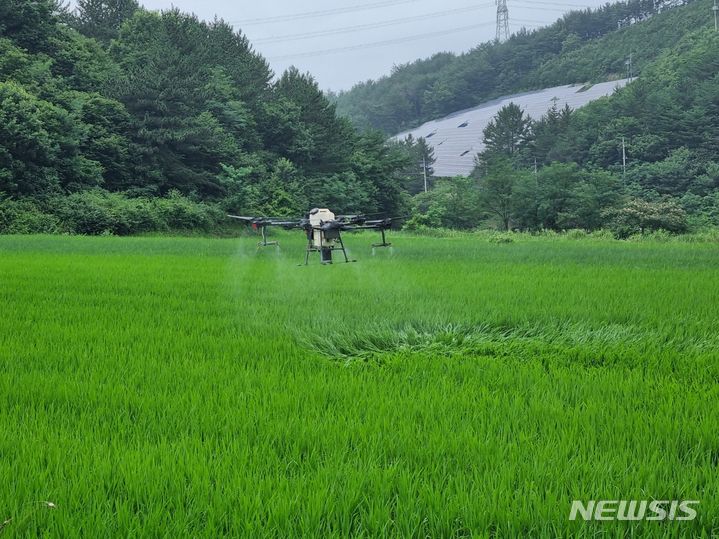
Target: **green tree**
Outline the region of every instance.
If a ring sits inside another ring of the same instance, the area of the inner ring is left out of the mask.
[[[479,226],[483,218],[483,213],[479,200],[479,191],[476,179],[469,177],[457,177],[449,179],[440,179],[434,188],[426,193],[422,192],[413,198],[414,215],[411,220],[407,222],[407,228],[428,227],[439,227],[461,229],[471,229]]]
[[[185,193],[195,192],[206,197],[218,197],[224,195],[219,176],[223,165],[238,164],[242,159],[243,147],[252,148],[259,139],[245,112],[259,110],[258,99],[266,94],[270,68],[252,50],[245,37],[236,33],[225,22],[203,23],[195,17],[172,10],[161,14],[138,11],[121,29],[120,34],[110,51],[126,75],[117,85],[116,94],[133,118],[134,142],[149,151],[143,156],[142,176],[162,194],[176,188]]]
[[[622,188],[620,178],[606,171],[579,171],[576,180],[572,187],[561,211],[557,211],[556,220],[557,227],[561,229],[571,229],[575,228],[589,230],[599,229],[606,224],[605,213],[619,205],[622,199]]]
[[[434,150],[423,137],[416,139],[410,135],[403,140],[391,143],[395,148],[405,156],[407,164],[399,173],[404,189],[412,196],[424,191],[425,174],[426,175],[428,188],[432,187],[433,181],[432,177],[434,173],[433,166],[435,162]]]
[[[0,37],[6,37],[10,39],[20,47],[31,53],[50,52],[53,47],[53,41],[58,29],[58,19],[55,14],[56,6],[54,0],[1,0],[0,5]]]
[[[646,190],[652,190],[664,195],[679,195],[689,191],[694,191],[701,195],[706,195],[708,190],[712,189],[712,185],[703,185],[699,180],[706,167],[701,158],[687,148],[681,148],[672,152],[666,159],[655,162],[637,164],[631,167],[627,175],[627,180],[638,184]]]
[[[36,195],[64,188],[71,190],[100,184],[102,180],[100,165],[83,155],[79,150],[88,128],[65,110],[30,94],[18,85],[11,83],[0,83],[0,192],[11,194]]]
[[[140,8],[136,0],[78,0],[73,25],[80,32],[103,43],[107,44],[118,35],[120,26],[127,20]]]
[[[608,211],[605,216],[610,219],[612,228],[619,237],[626,237],[632,234],[661,230],[672,232],[684,232],[689,228],[686,214],[679,204],[673,199],[666,199],[655,202],[637,199],[631,199],[622,207]]]
[[[571,143],[568,137],[573,113],[572,109],[567,105],[562,109],[558,109],[556,101],[546,114],[532,125],[532,136],[531,150],[532,156],[538,164],[547,164],[557,161],[565,161],[569,159]]]
[[[351,159],[351,168],[356,177],[367,184],[372,203],[365,211],[397,216],[406,213],[409,207],[409,197],[402,187],[400,180],[400,171],[408,166],[407,156],[385,143],[385,138],[382,133],[374,131],[365,133],[357,139]]]
[[[80,144],[80,152],[87,158],[99,164],[102,169],[103,185],[110,190],[124,190],[130,188],[137,179],[135,175],[136,168],[134,155],[137,149],[131,141],[131,118],[123,105],[116,101],[101,96],[97,94],[91,94],[78,100],[80,120],[86,125],[91,126]]]
[[[479,207],[491,218],[497,221],[500,229],[505,230],[511,229],[516,213],[516,190],[518,185],[523,182],[524,173],[516,170],[508,159],[495,159],[485,174],[479,179]]]
[[[336,115],[335,106],[320,90],[317,83],[311,75],[301,73],[295,68],[291,68],[284,72],[274,87],[275,98],[286,100],[297,108],[293,121],[301,124],[294,128],[299,135],[299,151],[293,147],[289,147],[289,153],[294,154],[295,163],[309,173],[320,172],[335,172],[348,165],[352,146],[340,143],[340,141],[353,139],[353,130],[348,122]]]
[[[527,148],[532,136],[531,120],[518,105],[511,103],[499,109],[497,114],[484,130],[483,137],[485,148],[481,155],[481,159],[485,161],[494,157],[508,158],[520,162],[522,151]]]

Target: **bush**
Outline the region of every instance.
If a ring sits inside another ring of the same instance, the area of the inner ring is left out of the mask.
[[[59,221],[55,216],[44,213],[33,203],[29,201],[17,201],[8,199],[4,200],[0,200],[0,234],[23,234],[56,233],[61,231],[61,225]]]
[[[606,212],[605,216],[611,219],[611,229],[618,238],[626,238],[636,235],[643,235],[647,233],[662,230],[673,233],[679,233],[686,232],[688,228],[688,222],[686,213],[674,199],[667,199],[657,202],[652,202],[639,199],[631,199],[623,207]]]
[[[224,214],[217,207],[195,202],[183,196],[178,191],[172,191],[167,198],[155,200],[158,218],[166,230],[189,231],[195,230],[210,231],[218,227],[225,218]]]
[[[163,199],[139,198],[130,198],[118,193],[111,193],[101,190],[92,190],[56,198],[51,202],[56,215],[69,231],[79,234],[94,235],[108,234],[127,235],[157,231],[210,231],[219,225],[223,215],[217,208],[190,200],[175,192]]]
[[[50,202],[56,214],[69,230],[75,233],[89,235],[112,234],[125,235],[140,231],[133,224],[129,201],[121,195],[98,190],[93,190],[73,194],[63,197],[57,197]]]
[[[482,216],[482,212],[479,208],[476,181],[471,178],[458,177],[450,180],[438,181],[434,189],[426,193],[420,193],[413,198],[413,217],[405,225],[407,229],[417,230],[423,227],[437,228],[435,227],[469,230],[479,226]]]
[[[488,239],[489,243],[502,244],[509,244],[514,242],[514,238],[513,238],[511,233],[498,233],[491,235]]]

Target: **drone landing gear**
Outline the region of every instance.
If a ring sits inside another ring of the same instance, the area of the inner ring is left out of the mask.
[[[372,248],[383,247],[389,247],[392,245],[391,242],[387,242],[386,239],[385,235],[385,231],[383,228],[381,231],[382,242],[378,243],[372,244]]]
[[[341,251],[344,257],[344,262],[346,263],[357,262],[353,259],[349,259],[343,242],[341,237],[338,233],[336,240],[337,243],[329,245],[318,247],[314,245],[312,239],[309,240],[306,252],[304,266],[308,266],[310,253],[317,252],[320,254],[320,261],[322,265],[326,265],[333,264],[333,251]]]
[[[278,241],[273,241],[267,242],[267,237],[266,226],[261,226],[262,241],[258,242],[258,247],[276,246],[280,245]]]

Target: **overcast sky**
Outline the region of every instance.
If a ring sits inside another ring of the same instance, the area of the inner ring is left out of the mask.
[[[493,0],[321,0],[276,0],[254,1],[204,0],[140,0],[145,7],[151,9],[167,9],[173,6],[210,20],[216,15],[231,23],[248,36],[257,50],[266,57],[277,75],[291,65],[312,73],[324,89],[339,90],[348,89],[355,83],[390,73],[392,66],[423,58],[442,51],[462,52],[495,37],[496,8]],[[601,6],[606,0],[508,0],[511,33],[523,26],[531,28],[550,23],[571,9]],[[396,41],[381,47],[377,42]]]

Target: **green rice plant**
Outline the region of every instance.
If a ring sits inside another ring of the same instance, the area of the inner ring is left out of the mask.
[[[663,537],[710,537],[719,530],[719,270],[719,252],[712,242],[655,241],[629,242],[599,238],[567,239],[516,234],[510,247],[467,234],[441,238],[395,234],[392,249],[371,251],[372,234],[347,235],[345,242],[358,263],[299,267],[305,244],[300,234],[279,232],[280,247],[258,249],[253,236],[232,239],[15,236],[0,237],[0,518],[0,537]],[[572,500],[700,500],[695,521],[569,521]],[[55,508],[32,505],[50,499]]]

